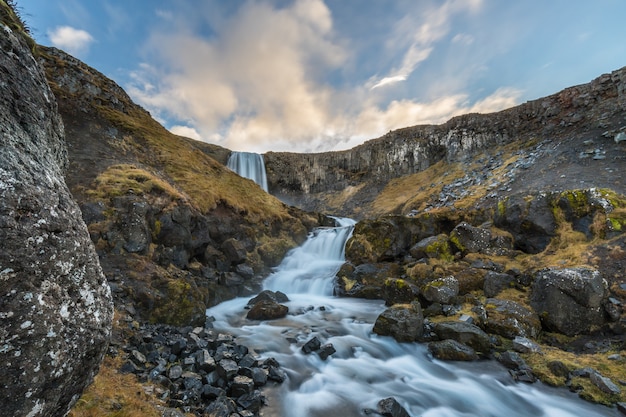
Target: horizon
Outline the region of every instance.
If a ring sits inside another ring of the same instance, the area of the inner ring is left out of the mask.
[[[536,0],[515,4],[487,0],[403,1],[384,4],[375,1],[297,0],[178,1],[175,7],[165,0],[127,2],[120,0],[93,2],[86,0],[18,0],[18,8],[38,43],[63,49],[118,83],[140,105],[171,132],[238,151],[257,152],[317,152],[346,150],[394,130],[417,125],[440,124],[462,114],[495,112],[559,92],[565,88],[583,84],[626,65],[626,28],[619,19],[626,14],[626,3],[615,0],[594,2],[557,0],[546,4]]]

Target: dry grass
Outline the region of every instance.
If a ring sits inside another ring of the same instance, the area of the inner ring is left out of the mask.
[[[101,365],[100,370],[94,381],[83,394],[69,413],[69,417],[96,417],[100,416],[121,417],[159,417],[161,414],[157,408],[156,399],[146,394],[144,390],[145,386],[139,383],[134,375],[128,374],[124,375],[117,372],[123,361],[120,357],[114,358],[107,356]]]

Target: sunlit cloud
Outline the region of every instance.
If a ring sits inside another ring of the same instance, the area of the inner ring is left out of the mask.
[[[47,33],[53,46],[60,48],[73,55],[79,55],[86,52],[94,41],[94,39],[91,34],[86,31],[68,26],[61,26],[48,31]]]
[[[187,126],[175,125],[168,130],[172,133],[181,136],[197,140],[202,140],[202,136],[195,128]]]

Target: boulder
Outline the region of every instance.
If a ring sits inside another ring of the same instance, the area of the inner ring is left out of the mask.
[[[500,273],[493,271],[489,271],[484,278],[484,283],[483,290],[486,297],[494,297],[504,290],[510,288],[514,287],[516,283],[516,279],[514,276],[504,273]]]
[[[270,301],[276,303],[282,303],[290,301],[287,295],[280,291],[263,290],[259,294],[248,301],[247,305],[254,305],[261,301]]]
[[[447,339],[442,341],[430,342],[428,345],[428,349],[435,358],[443,360],[458,361],[473,361],[478,359],[478,356],[474,350],[470,347],[454,340]]]
[[[271,320],[285,317],[288,312],[288,307],[282,304],[267,300],[263,300],[255,304],[248,312],[246,317],[251,320]]]
[[[79,208],[65,183],[64,172],[68,162],[63,127],[54,96],[47,83],[44,73],[33,56],[24,35],[3,24],[0,40],[0,127],[0,292],[2,299],[0,306],[0,371],[3,381],[0,391],[0,416],[65,415],[92,380],[105,353],[110,336],[113,307],[110,291]]]
[[[571,336],[583,333],[588,333],[593,327],[603,325],[606,320],[603,304],[607,296],[608,286],[606,281],[597,270],[580,267],[560,269],[553,268],[542,270],[536,273],[532,289],[530,302],[532,306],[539,315],[544,328]]]
[[[394,304],[409,303],[414,300],[419,294],[419,288],[413,284],[403,279],[388,278],[384,282],[382,289],[382,297],[385,301],[386,306],[390,306]]]
[[[466,222],[462,222],[455,227],[450,234],[450,242],[455,246],[457,250],[463,253],[484,253],[490,246],[491,234],[489,230],[487,229],[472,226]]]
[[[450,247],[448,237],[446,234],[439,234],[439,235],[428,237],[421,240],[410,248],[409,252],[413,258],[417,259],[428,258],[434,258],[448,260],[452,260],[453,258]]]
[[[337,273],[334,290],[336,295],[369,299],[380,299],[382,295],[382,288],[386,280],[391,276],[398,276],[402,274],[402,269],[400,265],[396,263],[379,263],[375,264],[367,263],[356,266],[350,263],[345,263]]]
[[[247,252],[244,243],[234,238],[229,238],[222,244],[221,248],[224,253],[229,261],[234,264],[239,264],[245,261],[247,257]]]
[[[486,354],[490,353],[491,345],[489,336],[480,328],[470,323],[459,321],[447,321],[434,324],[434,329],[433,329],[439,339],[451,339],[468,346],[480,353]]]
[[[385,417],[410,417],[409,413],[401,406],[395,398],[391,397],[379,401],[377,409],[379,414]]]
[[[537,337],[541,328],[541,323],[538,315],[534,312],[518,303],[508,300],[504,300],[493,298],[488,298],[485,303],[486,320],[485,325],[486,331],[512,339],[517,336],[528,337]]]
[[[373,328],[374,333],[385,336],[391,336],[400,342],[412,342],[422,336],[424,321],[421,306],[417,301],[410,304],[397,304],[387,309],[378,316]]]
[[[453,276],[446,277],[434,280],[424,285],[421,290],[422,294],[427,301],[434,303],[448,304],[451,300],[459,294],[459,284],[457,279]]]

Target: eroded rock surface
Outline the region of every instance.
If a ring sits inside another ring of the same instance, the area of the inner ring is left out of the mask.
[[[63,127],[54,97],[49,89],[42,71],[22,37],[7,27],[2,25],[0,40],[0,71],[3,81],[0,85],[0,314],[0,374],[2,378],[0,416],[59,416],[65,414],[91,380],[100,363],[108,342],[113,312],[109,287],[103,274],[78,206],[73,200],[63,178],[63,169],[67,163]]]

